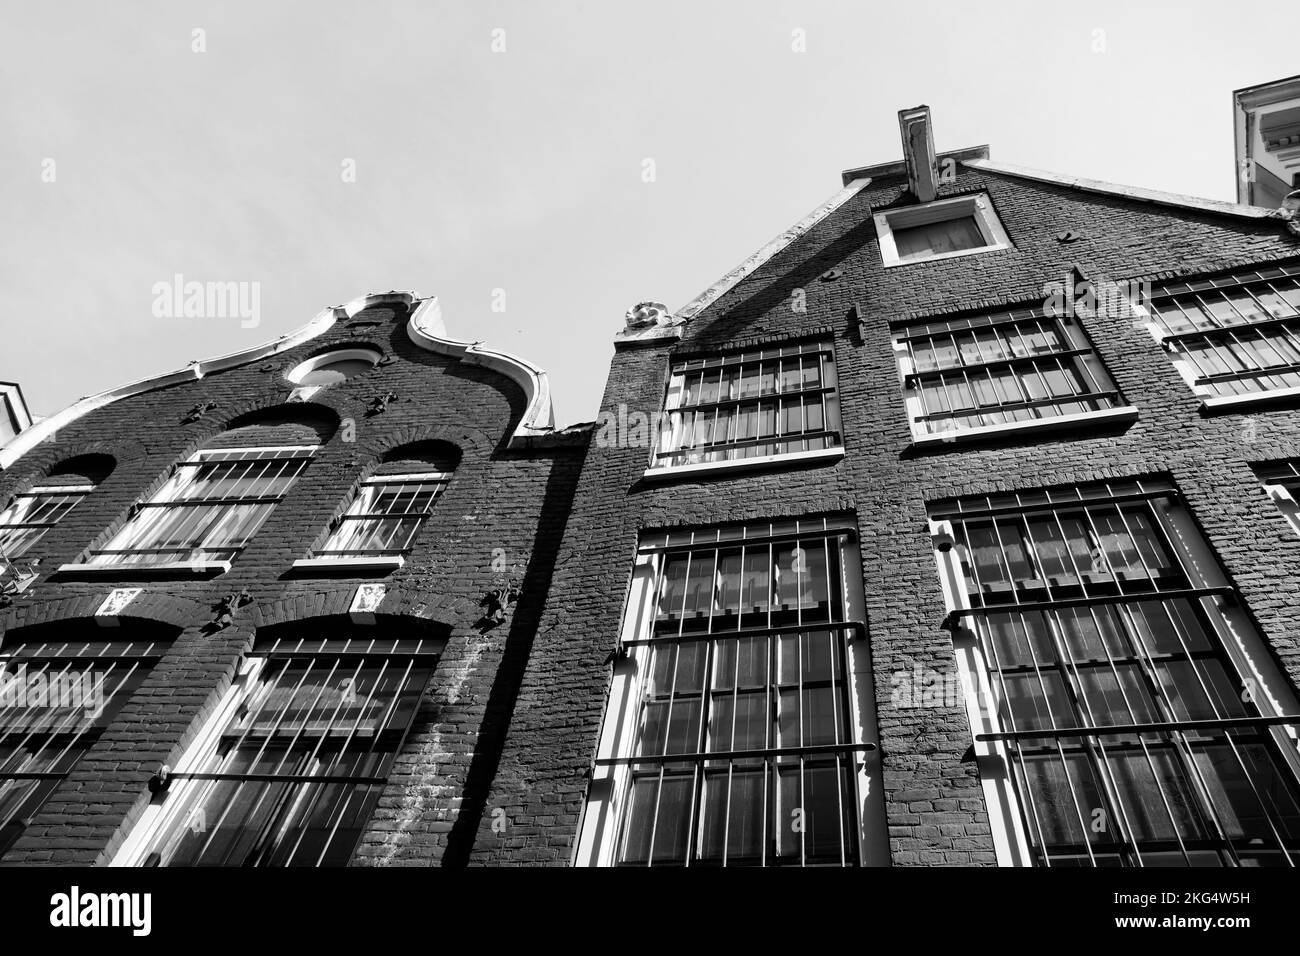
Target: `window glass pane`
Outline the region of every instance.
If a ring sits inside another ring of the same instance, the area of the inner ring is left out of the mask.
[[[936,254],[954,252],[983,247],[987,245],[973,215],[934,223],[891,229],[900,260],[906,260]]]

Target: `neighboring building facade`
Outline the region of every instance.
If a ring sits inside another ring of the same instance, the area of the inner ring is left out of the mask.
[[[30,413],[27,408],[21,389],[17,383],[0,381],[0,449],[11,441],[22,431],[32,424]]]
[[[1065,178],[991,162],[983,146],[935,156],[928,108],[899,114],[904,160],[845,172],[842,191],[677,312],[647,301],[628,312],[595,427],[553,428],[543,377],[523,362],[445,339],[432,301],[391,293],[327,312],[297,337],[74,405],[0,450],[0,530],[39,563],[0,617],[0,656],[48,675],[107,670],[101,708],[90,718],[67,707],[0,727],[0,863],[431,865],[1296,865],[1300,856],[1300,233],[1286,213]]]
[[[1293,490],[1300,482],[1300,235],[1282,213],[1058,177],[991,162],[984,147],[935,156],[926,108],[899,114],[905,161],[845,172],[844,190],[674,315],[650,302],[632,311],[617,348],[550,593],[489,801],[512,825],[480,828],[474,862],[597,865],[1295,865],[1300,859],[1300,705],[1300,541]]]
[[[1238,90],[1233,93],[1234,115],[1234,136],[1237,160],[1237,202],[1269,208],[1279,208],[1288,194],[1300,189],[1300,75]]]
[[[519,359],[445,337],[435,300],[390,292],[321,312],[310,325],[271,344],[87,399],[26,431],[0,453],[0,545],[26,573],[22,590],[0,600],[0,864],[372,865],[453,862],[467,857],[566,521],[587,435],[553,428],[546,376]]]

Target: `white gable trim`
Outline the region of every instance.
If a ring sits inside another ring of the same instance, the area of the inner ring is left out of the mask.
[[[390,292],[367,295],[342,306],[323,309],[309,323],[268,343],[212,359],[193,362],[182,369],[119,386],[82,399],[23,430],[0,450],[0,470],[6,469],[32,449],[78,419],[113,402],[179,382],[201,379],[208,374],[256,362],[296,347],[330,330],[335,324],[374,305],[389,302],[405,304],[413,310],[406,329],[413,342],[429,350],[473,364],[486,366],[511,378],[523,388],[527,401],[524,414],[510,439],[510,447],[525,447],[538,437],[554,432],[554,419],[546,373],[523,359],[476,344],[447,339],[435,296],[422,298],[411,292]]]
[[[870,183],[871,178],[862,178],[848,183],[837,193],[806,216],[774,238],[685,305],[674,312],[674,317],[682,321],[687,321],[693,318],[786,247],[810,230]]]
[[[1254,219],[1270,218],[1281,219],[1276,211],[1233,203],[1116,184],[1082,177],[1075,177],[1004,163],[994,162],[986,158],[963,160],[962,165],[972,169],[1060,185],[1092,192],[1123,197],[1134,200]]]

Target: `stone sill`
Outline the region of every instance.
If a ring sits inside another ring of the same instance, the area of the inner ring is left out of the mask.
[[[60,575],[81,578],[157,579],[186,577],[204,579],[216,577],[229,571],[232,565],[231,561],[216,561],[170,562],[149,565],[128,563],[114,564],[69,563],[61,565],[57,570]]]
[[[733,460],[651,468],[646,470],[641,477],[646,481],[657,481],[717,474],[738,473],[782,467],[803,462],[819,462],[830,463],[843,458],[845,453],[843,446],[834,448]]]
[[[1013,438],[1022,434],[1039,434],[1059,431],[1082,430],[1110,424],[1133,423],[1139,418],[1138,408],[1132,406],[1122,406],[1114,408],[1049,418],[964,429],[946,433],[931,433],[921,436],[915,436],[909,447],[917,449],[931,449],[948,445],[956,445],[990,440],[1004,437]]]
[[[386,573],[403,568],[406,559],[398,554],[389,556],[322,558],[299,559],[293,562],[292,569],[299,574],[334,574],[351,572],[358,573]]]

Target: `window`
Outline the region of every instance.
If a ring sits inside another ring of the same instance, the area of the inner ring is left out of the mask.
[[[298,570],[347,568],[394,569],[400,567],[432,511],[435,499],[445,490],[460,459],[460,449],[445,442],[431,441],[406,445],[389,452],[373,474],[362,481],[356,494],[344,513],[337,518],[322,544],[313,549],[312,557],[293,562]]]
[[[1300,263],[1239,272],[1231,276],[1163,284],[1152,292],[1150,331],[1172,355],[1176,366],[1197,394],[1206,398],[1206,407],[1231,406],[1278,394],[1300,394]]]
[[[395,637],[356,626],[338,636],[259,637],[236,682],[194,744],[177,765],[163,799],[151,806],[116,858],[114,865],[207,866],[343,866],[348,862],[377,803],[415,717],[420,698],[445,641],[419,637]]]
[[[579,861],[588,865],[850,866],[886,859],[870,669],[859,595],[850,583],[861,575],[845,566],[851,519],[823,518],[649,535],[642,538],[614,681],[581,839]],[[862,783],[875,775],[877,786]]]
[[[0,857],[18,840],[29,821],[92,746],[156,663],[166,645],[141,633],[126,637],[115,634],[106,640],[99,631],[88,639],[77,637],[74,627],[64,623],[47,636],[25,639],[10,638],[0,648]]]
[[[1266,866],[1300,864],[1300,790],[1297,786],[1296,726],[1300,719],[1293,690],[1280,673],[1171,483],[1163,480],[1123,480],[1064,489],[961,499],[930,509],[940,571],[950,609],[958,661],[969,688],[968,709],[1001,860],[1043,866]]]
[[[399,555],[409,550],[412,542],[430,513],[433,502],[450,480],[450,474],[438,472],[378,476],[364,480],[359,493],[323,546],[315,550],[316,556],[340,558]]]
[[[83,455],[66,461],[52,469],[43,481],[14,496],[8,507],[0,512],[0,564],[23,555],[51,528],[55,526],[113,470],[115,463],[111,457],[104,455]]]
[[[374,367],[382,357],[382,353],[372,348],[333,349],[300,363],[287,377],[298,387],[321,387],[336,384],[361,374]]]
[[[949,258],[1010,248],[1011,243],[986,194],[982,193],[878,212],[874,217],[883,263],[887,267]]]
[[[254,535],[311,460],[317,445],[251,448],[232,448],[201,451],[179,466],[160,491],[150,500],[139,504],[132,518],[102,547],[91,550],[87,566],[155,565],[229,563]]]
[[[1074,318],[1050,315],[1038,306],[963,318],[927,320],[896,325],[894,343],[914,438],[918,442],[984,434],[1011,426],[1034,427],[1078,421],[1077,416],[1111,412],[1114,417],[1136,418],[1136,411],[1127,407],[1079,323]]]
[[[1295,532],[1300,535],[1300,460],[1288,460],[1254,466],[1257,476],[1266,490]]]
[[[673,363],[654,464],[656,468],[726,462],[842,449],[836,373],[831,341],[825,340],[714,356],[681,360]]]
[[[0,512],[0,561],[15,559],[25,552],[94,489],[94,485],[84,484],[69,485],[59,484],[39,484],[15,496],[8,508]]]

